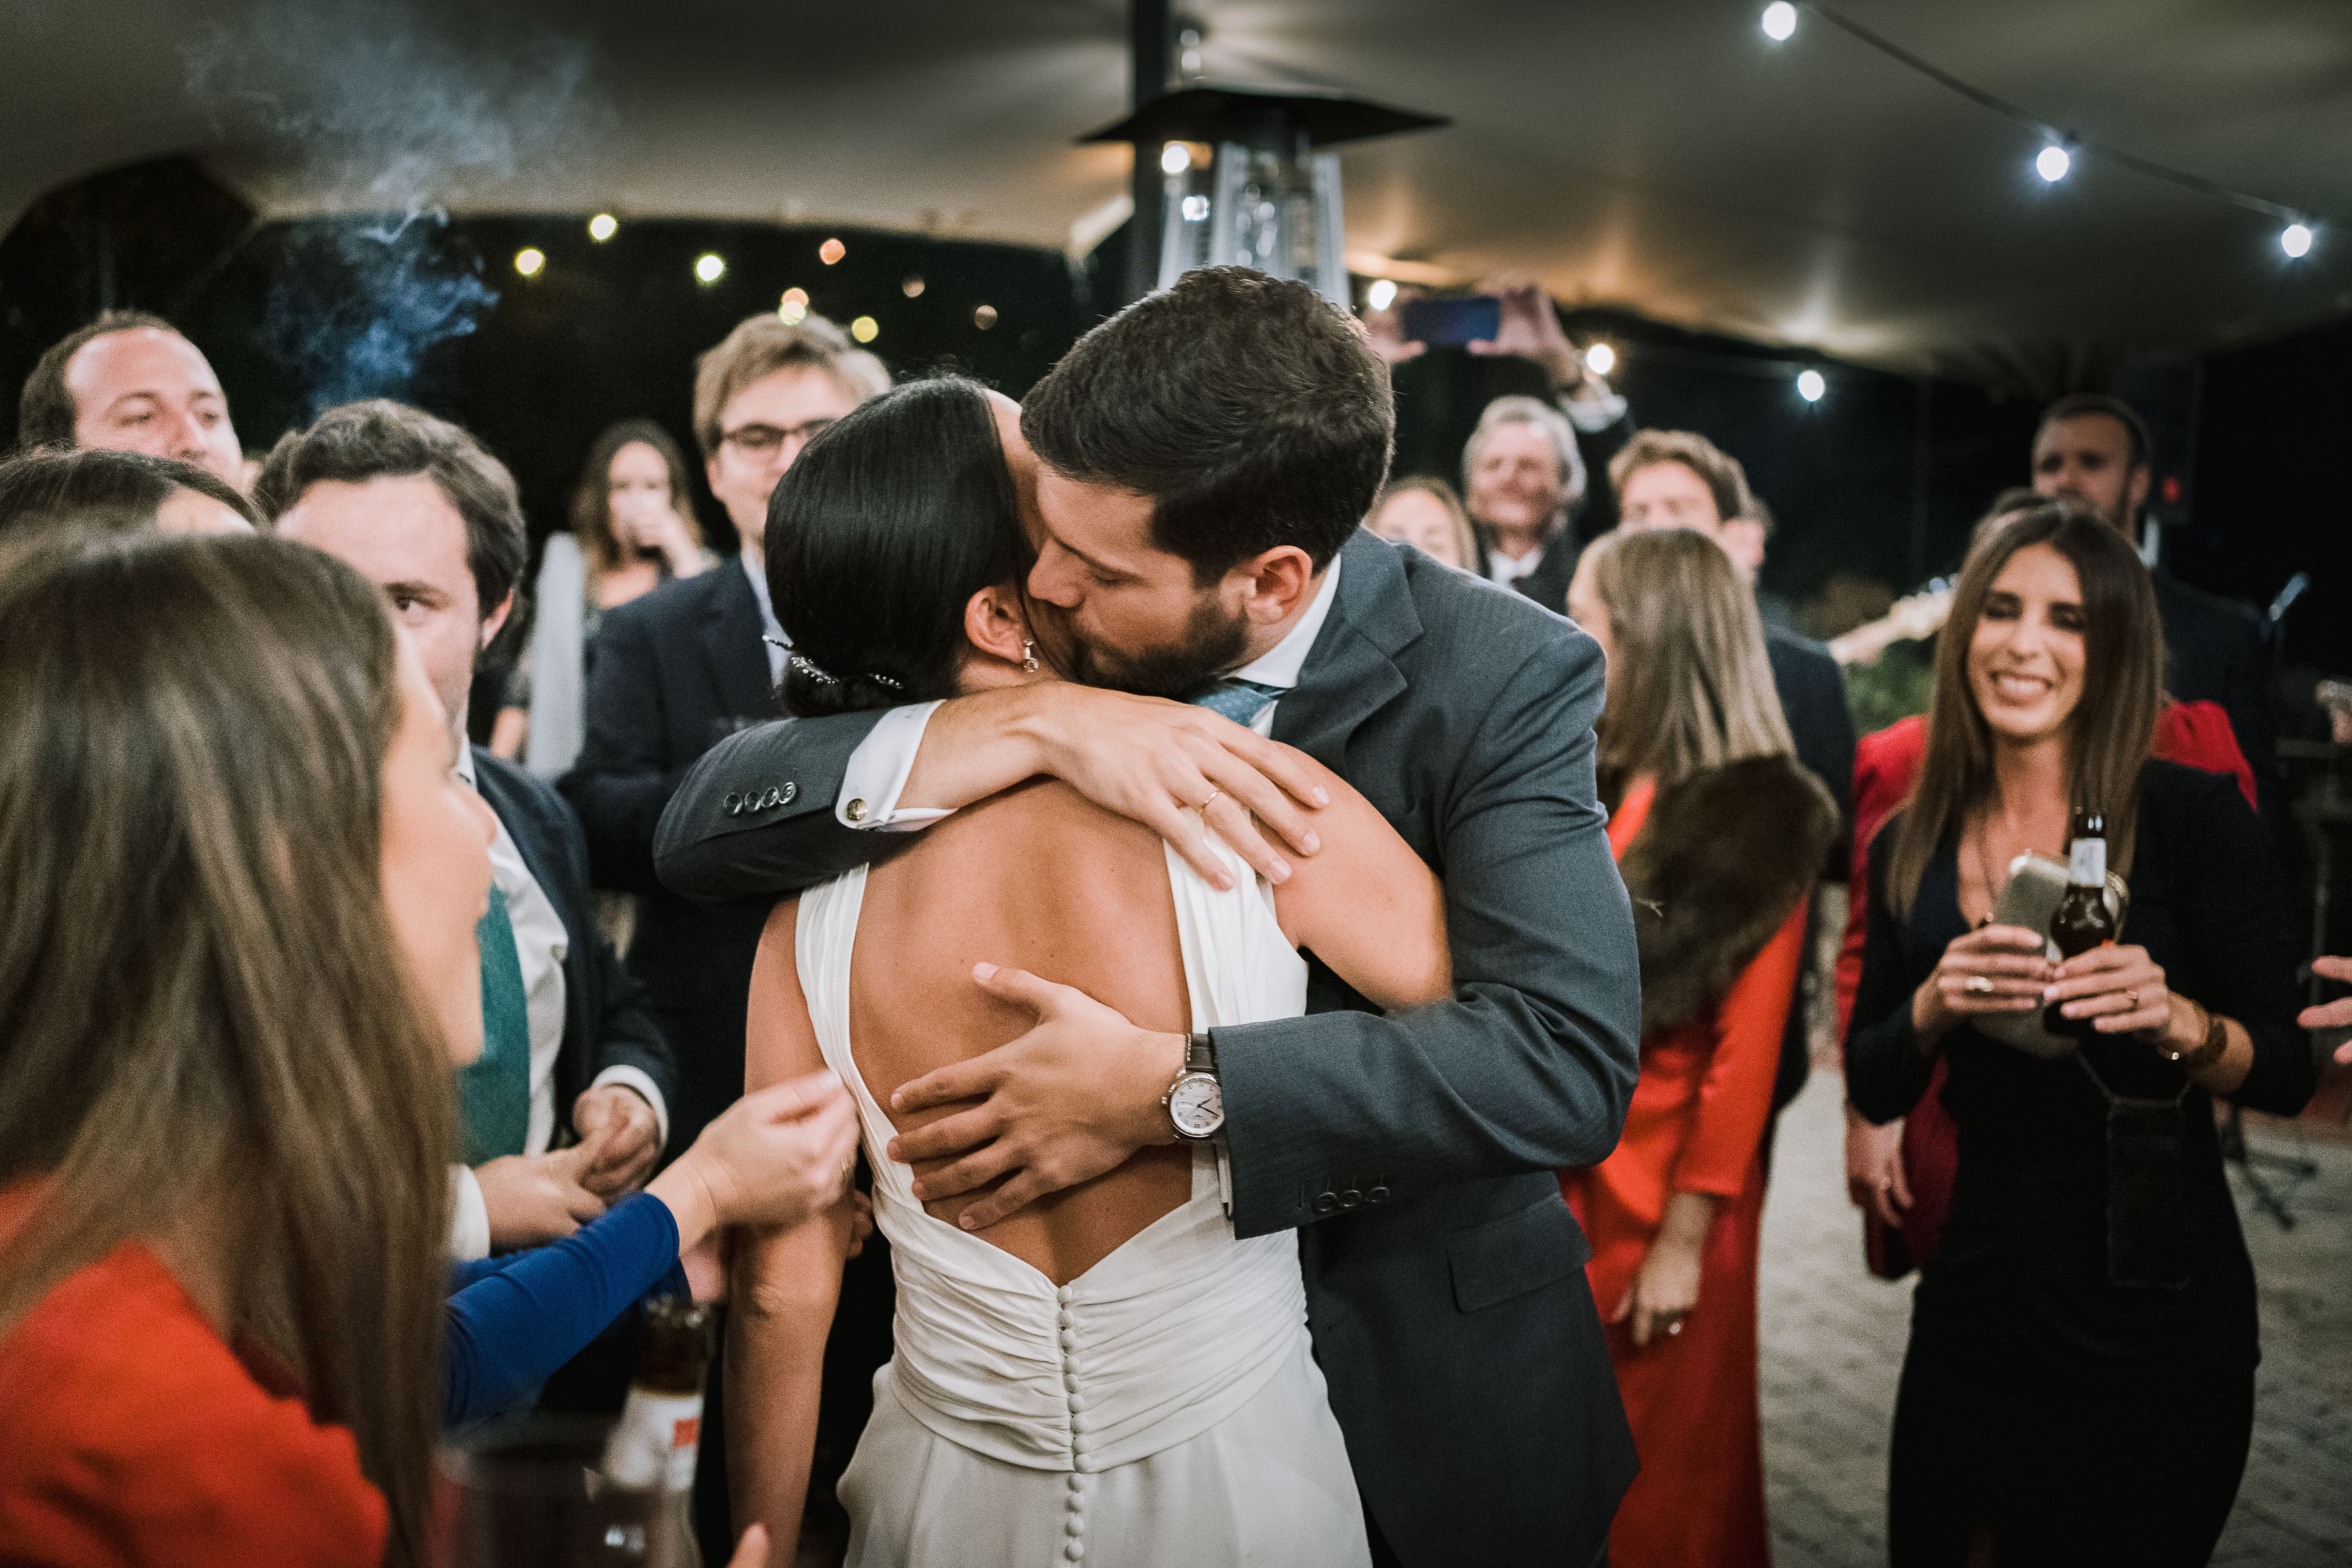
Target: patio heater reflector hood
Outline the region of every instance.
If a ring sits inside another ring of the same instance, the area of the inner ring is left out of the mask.
[[[1331,147],[1374,137],[1446,125],[1449,121],[1337,95],[1267,92],[1237,88],[1197,86],[1155,98],[1125,120],[1079,139],[1083,143],[1129,142],[1139,163],[1163,168],[1159,289],[1168,288],[1185,271],[1206,266],[1238,265],[1307,284],[1343,307],[1349,303],[1339,160]],[[1207,144],[1213,152],[1206,168],[1195,167],[1188,155],[1172,172],[1161,159],[1169,143]]]

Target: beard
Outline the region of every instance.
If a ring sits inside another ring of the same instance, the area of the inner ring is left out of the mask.
[[[1184,700],[1202,691],[1240,661],[1249,641],[1246,617],[1223,616],[1213,593],[1202,595],[1179,641],[1162,647],[1129,651],[1076,640],[1072,649],[1071,674],[1077,681],[1138,695]]]

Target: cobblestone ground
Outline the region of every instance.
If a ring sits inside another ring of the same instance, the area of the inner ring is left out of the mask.
[[[1862,1568],[1885,1563],[1884,1490],[1888,1429],[1907,1324],[1910,1286],[1873,1279],[1862,1263],[1859,1218],[1843,1195],[1842,1083],[1834,1071],[1817,1068],[1803,1095],[1782,1117],[1765,1221],[1760,1301],[1762,1415],[1776,1568]],[[2252,1453],[2238,1502],[2214,1561],[2230,1568],[2285,1568],[2352,1563],[2352,1144],[2310,1142],[2273,1123],[2252,1134],[2258,1152],[2308,1157],[2320,1167],[2315,1176],[2287,1184],[2296,1227],[2286,1231],[2255,1210],[2237,1173],[2231,1173],[2260,1284],[2263,1353]]]

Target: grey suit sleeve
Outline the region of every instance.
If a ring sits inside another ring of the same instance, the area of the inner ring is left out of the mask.
[[[728,737],[704,754],[688,772],[662,814],[653,845],[656,871],[666,887],[685,897],[711,903],[758,895],[782,897],[834,878],[886,855],[904,835],[859,831],[842,826],[833,812],[851,757],[881,717],[879,711],[769,722]],[[749,805],[788,795],[775,805]],[[729,811],[728,797],[737,797],[739,809]]]
[[[1394,1201],[1473,1180],[1599,1163],[1616,1144],[1637,1070],[1640,1000],[1632,913],[1596,799],[1593,724],[1601,705],[1603,664],[1596,644],[1580,636],[1550,642],[1507,682],[1479,725],[1447,795],[1439,840],[1456,988],[1454,1000],[1395,1016],[1345,1010],[1214,1031],[1232,1161],[1236,1234],[1261,1235],[1324,1218],[1316,1200],[1335,1185],[1382,1186]]]

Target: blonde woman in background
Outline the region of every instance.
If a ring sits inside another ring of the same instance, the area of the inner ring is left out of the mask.
[[[1597,729],[1601,798],[1612,812],[1608,833],[1635,910],[1643,1003],[1641,1066],[1620,1145],[1600,1166],[1562,1173],[1562,1188],[1594,1247],[1587,1269],[1643,1465],[1611,1529],[1609,1558],[1621,1568],[1693,1563],[1764,1566],[1769,1561],[1760,1456],[1756,1290],[1765,1174],[1761,1146],[1803,949],[1807,892],[1838,824],[1834,803],[1798,760],[1774,688],[1755,600],[1722,546],[1696,530],[1609,534],[1584,553],[1567,595],[1570,616],[1601,644],[1608,659],[1606,706]]]
[[[1417,548],[1435,561],[1462,571],[1475,572],[1477,561],[1476,542],[1468,516],[1453,487],[1442,479],[1418,476],[1391,479],[1381,490],[1365,521],[1366,529],[1380,538]]]

